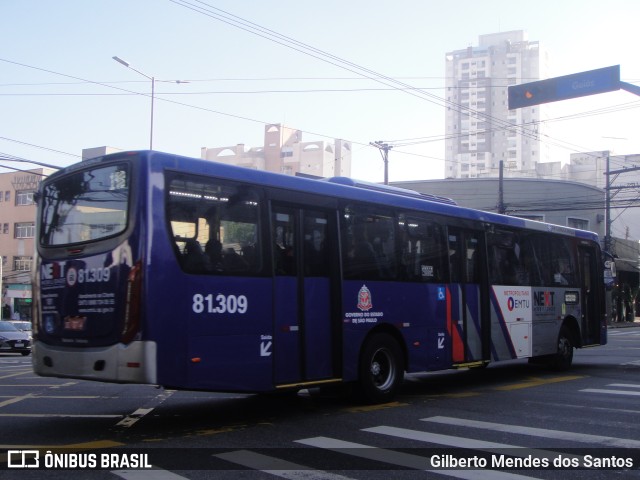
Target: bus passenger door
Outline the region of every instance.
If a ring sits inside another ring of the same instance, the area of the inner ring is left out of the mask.
[[[578,249],[578,253],[581,272],[581,305],[582,315],[580,328],[581,332],[583,345],[590,345],[600,343],[600,330],[602,306],[599,304],[604,300],[598,295],[599,289],[603,286],[595,284],[601,278],[597,269],[602,268],[598,264],[596,253],[593,247],[580,245]]]
[[[483,263],[484,251],[483,234],[477,231],[448,227],[448,234],[451,281],[451,304],[448,317],[448,329],[450,333],[452,344],[452,363],[456,365],[478,362],[489,359],[489,342],[488,299],[487,282],[483,280]]]
[[[337,278],[335,271],[337,246],[333,238],[337,236],[335,214],[325,211],[272,205],[272,240],[274,271],[274,339],[273,344],[274,366],[274,380],[276,385],[298,384],[333,378],[340,375],[337,356],[339,351],[335,337],[340,333],[334,319],[338,318],[335,310],[339,304],[334,297],[338,289],[331,276]]]

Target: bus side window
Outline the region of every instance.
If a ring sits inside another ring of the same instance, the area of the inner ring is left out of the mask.
[[[569,239],[562,238],[564,239],[559,239],[558,246],[558,261],[556,270],[554,273],[554,279],[556,284],[575,286],[577,281],[576,268],[576,263],[571,253],[574,250],[568,245]]]
[[[406,216],[404,214],[399,217],[400,230],[403,234],[401,240],[402,246],[401,257],[403,278],[413,281],[426,282],[447,282],[446,264],[447,260],[447,251],[442,229],[437,223],[426,218],[419,218],[415,216]]]
[[[258,273],[262,266],[260,254],[259,215],[260,204],[258,193],[253,189],[231,182],[225,182],[217,179],[185,174],[169,175],[166,202],[167,218],[175,246],[175,251],[182,269],[188,273],[211,274],[237,274]]]
[[[208,258],[205,254],[199,242],[195,239],[188,239],[185,244],[182,261],[183,261],[183,266],[186,271],[193,273],[202,273],[210,271],[210,263]]]
[[[504,285],[513,284],[513,272],[509,261],[507,248],[503,246],[499,236],[494,233],[487,234],[488,252],[489,280],[491,284]]]
[[[329,252],[327,244],[328,234],[328,219],[326,214],[321,212],[306,211],[304,218],[304,267],[306,276],[327,276],[329,273]]]
[[[395,278],[397,270],[397,255],[395,241],[395,222],[393,216],[381,214],[373,209],[362,206],[348,206],[343,213],[343,221],[344,243],[346,253],[343,257],[345,277],[350,278],[377,280],[390,280]]]
[[[479,233],[469,230],[463,230],[456,228],[448,227],[448,247],[451,281],[453,283],[480,283],[480,272],[479,263],[481,255],[478,251],[480,247]]]
[[[274,207],[273,217],[272,221],[273,225],[273,244],[275,275],[283,275],[292,276],[297,274],[296,249],[296,227],[294,210],[281,207]]]
[[[462,267],[461,263],[462,257],[461,253],[462,247],[459,239],[460,235],[457,229],[448,228],[448,250],[450,270],[450,281],[453,283],[459,283],[463,277],[461,273]]]
[[[529,267],[527,258],[529,248],[523,248],[520,240],[517,235],[512,232],[504,231],[498,231],[487,234],[488,244],[490,283],[500,285],[530,285]]]
[[[475,234],[467,234],[465,238],[465,270],[464,281],[467,283],[480,283],[480,269],[478,265],[480,260],[481,255],[478,252],[480,245],[478,234],[474,233]]]
[[[570,252],[572,250],[568,244],[568,239],[541,235],[536,238],[535,245],[535,249],[543,279],[543,284],[550,286],[574,286],[576,282],[576,273],[575,263]]]
[[[373,244],[369,240],[369,236],[363,223],[359,225],[354,225],[348,234],[350,248],[347,255],[349,267],[350,276],[372,279],[380,279],[380,273]]]

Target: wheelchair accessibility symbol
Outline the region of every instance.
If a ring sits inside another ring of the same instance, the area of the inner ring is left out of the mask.
[[[445,288],[446,287],[438,287],[438,293],[437,293],[439,302],[440,301],[444,301],[446,299]]]

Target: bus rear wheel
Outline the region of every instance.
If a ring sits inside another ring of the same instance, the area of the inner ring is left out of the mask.
[[[359,392],[364,402],[371,403],[383,403],[391,400],[402,382],[404,374],[403,357],[401,349],[397,341],[391,336],[387,334],[375,334],[367,340],[362,350],[359,368]]]
[[[565,370],[569,368],[572,363],[574,346],[573,339],[571,332],[566,326],[562,326],[559,333],[557,351],[556,355],[553,357],[551,365],[555,370]]]

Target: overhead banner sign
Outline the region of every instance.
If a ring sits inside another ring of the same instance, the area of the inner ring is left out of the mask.
[[[513,109],[527,107],[547,103],[614,91],[621,89],[620,74],[620,65],[609,67],[528,83],[508,87],[508,108]]]

